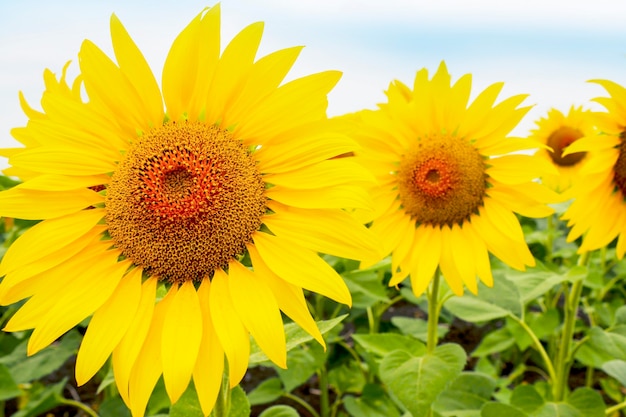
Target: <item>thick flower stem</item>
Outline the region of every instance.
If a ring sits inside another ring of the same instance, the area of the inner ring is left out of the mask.
[[[556,379],[553,384],[553,401],[558,402],[563,401],[568,383],[571,355],[570,349],[582,290],[583,282],[582,279],[575,282],[568,293],[566,291],[566,297],[564,307],[564,323],[556,360]],[[589,253],[586,252],[580,255],[578,262],[578,266],[586,266],[589,259]]]
[[[437,268],[427,295],[428,299],[428,311],[427,334],[427,340],[426,349],[427,353],[432,353],[436,347],[438,342],[438,330],[439,312],[440,312],[438,296],[439,296],[440,278],[440,270]]]
[[[229,384],[229,372],[228,368],[227,361],[225,361],[225,367],[223,372],[222,383],[215,404],[214,408],[212,412],[212,417],[228,417],[230,410],[231,394],[231,390]]]

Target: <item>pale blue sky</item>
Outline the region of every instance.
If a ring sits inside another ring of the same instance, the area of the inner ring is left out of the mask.
[[[526,103],[536,105],[515,132],[521,135],[533,127],[533,121],[551,107],[567,110],[571,104],[587,105],[590,98],[603,94],[602,88],[584,82],[592,78],[608,78],[626,86],[626,3],[622,0],[571,1],[529,0],[522,2],[503,0],[387,0],[383,1],[327,0],[222,0],[223,40],[228,40],[247,24],[261,20],[267,22],[260,54],[295,45],[307,45],[290,78],[327,69],[342,69],[344,76],[330,97],[329,114],[334,115],[371,107],[384,100],[383,91],[394,77],[410,84],[416,71],[424,66],[433,72],[441,60],[445,60],[454,79],[468,72],[474,73],[474,94],[493,82],[505,81],[504,95],[529,93]],[[111,50],[108,28],[110,13],[116,13],[145,54],[154,71],[160,76],[162,64],[173,39],[195,14],[215,3],[198,0],[83,1],[76,0],[0,0],[0,147],[14,146],[8,130],[26,123],[17,100],[17,90],[22,90],[31,104],[38,108],[43,87],[42,72],[47,67],[59,74],[65,62],[76,58],[82,39],[89,38],[109,54]],[[0,159],[0,168],[7,165]]]

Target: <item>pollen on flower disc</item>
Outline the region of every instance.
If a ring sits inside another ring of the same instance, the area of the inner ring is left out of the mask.
[[[466,140],[453,136],[442,135],[419,139],[416,146],[402,158],[398,172],[398,193],[404,209],[419,224],[428,224],[438,226],[445,225],[462,224],[482,205],[486,190],[486,168],[483,158],[475,148]]]
[[[566,126],[562,126],[550,135],[547,140],[547,145],[552,148],[550,155],[554,163],[560,166],[571,166],[575,165],[585,157],[586,152],[580,152],[574,153],[564,156],[562,154],[565,148],[585,135],[580,130]]]
[[[614,172],[614,176],[613,180],[617,189],[621,191],[622,195],[626,197],[626,132],[622,132],[621,136],[620,134],[621,142],[619,148],[619,154],[616,162],[613,168]]]
[[[170,123],[147,132],[132,145],[112,176],[105,200],[107,223],[112,240],[125,256],[151,274],[172,282],[199,280],[206,276],[212,276],[216,269],[227,265],[229,260],[244,252],[246,243],[251,242],[253,233],[260,227],[266,201],[264,193],[265,185],[253,159],[245,147],[226,130],[196,122]]]

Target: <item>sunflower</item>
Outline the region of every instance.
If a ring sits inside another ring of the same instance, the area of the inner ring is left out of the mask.
[[[617,237],[616,255],[621,259],[626,251],[626,141],[626,89],[618,84],[608,80],[592,80],[606,89],[610,96],[593,99],[608,111],[594,113],[595,125],[600,133],[580,139],[567,148],[565,155],[587,152],[588,155],[580,169],[581,180],[572,186],[571,195],[575,199],[562,217],[571,228],[567,241],[573,241],[584,234],[583,242],[579,248],[579,253],[598,249],[607,245]]]
[[[549,147],[538,150],[538,155],[552,163],[558,171],[559,175],[545,175],[541,178],[543,184],[558,192],[563,192],[570,188],[576,178],[581,167],[587,155],[585,152],[573,153],[564,156],[563,152],[566,147],[580,138],[591,135],[595,132],[592,117],[592,112],[578,107],[572,106],[566,116],[556,108],[548,111],[547,117],[539,119],[536,123],[537,128],[531,131],[531,138]]]
[[[444,62],[429,81],[427,69],[417,71],[413,90],[399,81],[392,82],[387,92],[388,102],[380,105],[378,109],[353,114],[354,136],[361,148],[357,153],[378,180],[371,192],[375,207],[371,228],[378,235],[385,253],[392,253],[392,277],[389,285],[396,285],[409,276],[414,293],[419,296],[424,292],[438,267],[455,295],[463,295],[464,285],[475,294],[478,289],[476,277],[491,287],[493,280],[488,253],[490,252],[512,267],[519,269],[534,265],[535,261],[526,244],[519,222],[514,213],[532,217],[547,216],[553,211],[544,204],[555,197],[554,193],[532,180],[543,174],[556,174],[555,169],[546,161],[529,154],[509,154],[540,147],[537,142],[527,139],[506,137],[527,111],[528,107],[517,108],[526,96],[518,95],[494,104],[503,84],[492,84],[468,106],[472,75],[464,75],[453,86]]]
[[[115,15],[110,20],[115,63],[87,39],[79,52],[80,74],[72,84],[46,70],[41,111],[32,109],[20,95],[29,122],[12,133],[25,147],[2,150],[9,159],[9,173],[23,175],[24,183],[0,194],[0,216],[42,220],[11,245],[0,265],[0,302],[5,305],[29,298],[3,329],[7,332],[34,329],[28,342],[28,355],[40,351],[87,317],[92,316],[77,356],[76,379],[80,385],[89,380],[111,355],[116,385],[134,416],[142,415],[155,384],[162,374],[170,401],[176,402],[193,379],[204,414],[211,413],[227,360],[231,388],[239,383],[248,367],[250,334],[275,365],[286,367],[286,346],[281,310],[321,344],[325,342],[308,310],[302,289],[313,291],[349,306],[352,297],[339,275],[318,256],[318,252],[354,259],[376,256],[376,243],[370,232],[342,208],[365,208],[371,203],[363,185],[374,178],[352,158],[333,158],[354,151],[355,141],[337,131],[337,124],[326,117],[327,95],[340,78],[339,71],[322,72],[282,83],[303,48],[286,48],[255,60],[264,25],[256,22],[239,32],[220,54],[220,9],[218,5],[197,15],[173,42],[164,66],[161,90],[139,49]],[[88,101],[80,98],[83,87]]]

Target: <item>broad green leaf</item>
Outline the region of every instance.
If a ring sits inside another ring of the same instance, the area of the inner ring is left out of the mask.
[[[287,363],[287,369],[284,369],[274,366],[283,385],[286,392],[290,392],[297,387],[305,383],[315,373],[318,368],[315,358],[309,351],[302,349],[295,349],[288,352]]]
[[[436,398],[446,387],[448,383],[460,374],[466,362],[466,354],[460,346],[455,344],[445,344],[437,347],[433,353],[417,357],[406,351],[400,350],[393,351],[384,357],[380,366],[380,377],[397,398],[414,417],[422,417],[427,416]]]
[[[120,396],[112,396],[104,399],[104,400],[100,405],[98,412],[99,417],[131,417],[130,411],[124,403]]]
[[[165,388],[165,386],[162,376],[158,381],[152,393],[148,402],[146,414],[152,416],[157,414],[166,412],[170,408],[171,404],[169,397]]]
[[[341,274],[349,289],[352,296],[353,308],[365,308],[373,306],[375,303],[388,301],[387,288],[382,282],[381,276],[378,271],[366,270],[362,271],[356,270]]]
[[[366,382],[366,379],[361,368],[361,362],[349,361],[338,366],[332,369],[328,372],[328,379],[331,386],[335,387],[338,392],[343,393],[361,393]]]
[[[596,391],[592,389],[584,387],[578,389],[568,396],[566,403],[572,406],[576,410],[580,412],[579,417],[605,417],[605,410],[606,406],[600,394]]]
[[[62,392],[67,382],[67,378],[64,378],[60,381],[53,385],[43,387],[35,393],[30,396],[27,404],[17,412],[12,415],[12,417],[36,417],[45,415],[46,412],[61,404],[63,399]]]
[[[0,363],[6,365],[13,377],[16,383],[20,384],[30,382],[48,375],[62,366],[69,358],[75,354],[81,341],[81,337],[77,330],[72,330],[63,337],[60,342],[52,345],[32,356],[28,357],[26,353],[27,340],[17,346],[11,354],[0,358]]]
[[[6,366],[0,363],[0,401],[4,401],[18,396],[22,394],[22,392],[13,378],[11,374]]]
[[[437,398],[432,408],[444,417],[459,417],[480,416],[480,410],[490,399],[497,385],[497,381],[487,375],[474,372],[466,372],[458,376]]]
[[[258,417],[299,417],[298,411],[289,406],[285,405],[277,405],[269,408],[260,413]]]
[[[194,384],[191,382],[181,397],[170,408],[170,417],[204,417],[197,395]]]
[[[400,350],[410,353],[414,356],[421,356],[425,351],[425,345],[418,340],[410,336],[406,336],[392,333],[381,333],[377,334],[356,334],[352,335],[355,342],[368,352],[380,357],[383,357],[393,351]]]
[[[284,327],[286,338],[287,351],[310,341],[314,338],[294,323],[286,323]],[[261,363],[269,360],[265,354],[254,340],[251,338],[251,354],[249,360],[250,365]],[[321,334],[325,334],[341,323],[348,315],[346,314],[330,320],[318,321],[317,324]]]
[[[239,385],[231,390],[231,397],[230,408],[229,412],[228,417],[249,417],[251,410],[250,404],[245,393],[243,389]]]
[[[493,402],[485,404],[481,410],[480,417],[529,417],[529,415],[515,407],[506,404]]]
[[[531,385],[519,385],[513,390],[510,401],[511,405],[514,406],[523,411],[530,414],[534,412],[544,405],[545,401],[535,388]]]
[[[479,285],[478,295],[466,294],[460,297],[454,297],[449,299],[444,305],[446,309],[456,316],[463,320],[471,322],[484,322],[499,318],[505,317],[510,314],[519,317],[522,315],[522,304],[519,292],[515,285],[510,281],[503,277],[499,277],[492,288],[488,288],[482,284]]]
[[[518,289],[523,303],[526,304],[536,299],[544,294],[557,285],[567,280],[565,275],[547,269],[541,265],[536,266],[538,267],[529,268],[525,271],[520,271],[510,270],[506,272],[506,278],[514,283]]]
[[[280,379],[273,377],[263,381],[247,395],[251,406],[270,403],[279,398],[285,392],[282,386]]]
[[[405,335],[413,336],[423,342],[426,342],[427,338],[427,321],[423,319],[398,316],[391,317],[392,324],[400,330]],[[439,324],[438,329],[439,338],[443,338],[447,333],[449,329],[448,326]]]
[[[602,365],[602,370],[620,382],[622,386],[626,386],[626,361],[618,359],[612,360],[607,362]]]
[[[471,357],[483,357],[497,352],[501,352],[512,347],[515,343],[513,336],[507,327],[505,327],[493,331],[489,333],[483,338],[478,346],[472,353]]]
[[[614,331],[608,332],[598,327],[593,327],[589,332],[589,338],[586,343],[582,345],[576,353],[576,359],[588,366],[592,366],[600,369],[604,363],[616,359],[626,360],[626,337]]]
[[[400,417],[400,412],[387,394],[379,385],[371,384],[366,384],[360,397],[356,397],[349,395],[343,397],[344,403],[344,407],[351,417]]]
[[[613,326],[618,325],[622,325],[626,324],[626,305],[622,305],[616,310],[615,314],[614,321],[612,324]]]

